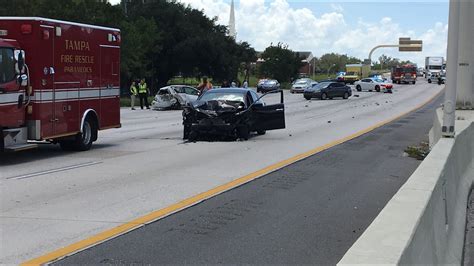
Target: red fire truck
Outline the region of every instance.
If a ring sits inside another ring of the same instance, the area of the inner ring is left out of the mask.
[[[416,84],[417,78],[417,69],[416,65],[407,64],[407,65],[398,66],[392,68],[391,75],[392,83],[399,83],[397,84],[405,83],[409,83]]]
[[[120,30],[116,29],[48,19],[28,17],[0,17],[0,138],[0,151],[15,151],[33,148],[39,143],[44,142],[59,143],[63,149],[84,151],[89,149],[98,136],[98,130],[120,127],[120,47],[121,39]]]

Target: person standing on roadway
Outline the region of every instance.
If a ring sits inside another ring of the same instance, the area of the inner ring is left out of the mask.
[[[198,85],[197,89],[199,90],[201,94],[208,90],[212,89],[213,87],[213,85],[209,82],[207,77],[203,77],[203,81],[202,83]]]
[[[135,81],[133,81],[130,87],[131,106],[131,110],[135,110],[135,102],[136,98],[138,95],[138,91],[137,86]]]
[[[138,87],[138,92],[140,100],[140,105],[142,110],[144,109],[144,105],[143,102],[144,102],[147,109],[150,109],[148,102],[148,98],[149,92],[145,79],[142,79]]]

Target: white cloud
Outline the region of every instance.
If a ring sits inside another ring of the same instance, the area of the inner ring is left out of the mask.
[[[344,8],[339,4],[331,3],[331,5],[330,5],[332,9],[336,12],[340,13],[344,12]]]

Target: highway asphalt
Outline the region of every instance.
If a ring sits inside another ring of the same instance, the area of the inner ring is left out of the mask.
[[[182,111],[159,111],[122,109],[122,128],[102,131],[92,150],[85,152],[64,152],[56,145],[41,145],[38,150],[0,156],[0,264],[18,264],[70,245],[170,206],[189,198],[262,170],[309,151],[347,138],[407,112],[424,103],[441,91],[443,87],[420,80],[416,85],[396,85],[393,94],[370,92],[357,92],[348,100],[337,99],[325,101],[316,100],[306,101],[301,94],[285,93],[286,129],[267,132],[265,136],[253,136],[249,141],[229,142],[207,142],[187,143],[182,140]],[[267,100],[269,104],[280,101],[278,95],[270,95]],[[426,123],[430,124],[433,117],[426,117]]]
[[[82,264],[255,264],[336,264],[421,162],[404,154],[405,148],[427,140],[436,107],[440,105],[442,97],[438,98],[420,109],[371,132],[325,151],[210,199],[200,204],[66,258],[56,263],[61,265]],[[210,159],[204,163],[213,168],[214,161]]]

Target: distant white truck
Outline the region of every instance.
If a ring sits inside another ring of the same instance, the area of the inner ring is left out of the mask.
[[[429,83],[430,83],[434,80],[438,80],[436,79],[442,74],[443,70],[444,58],[442,57],[426,57],[425,60],[425,76],[428,82]]]

